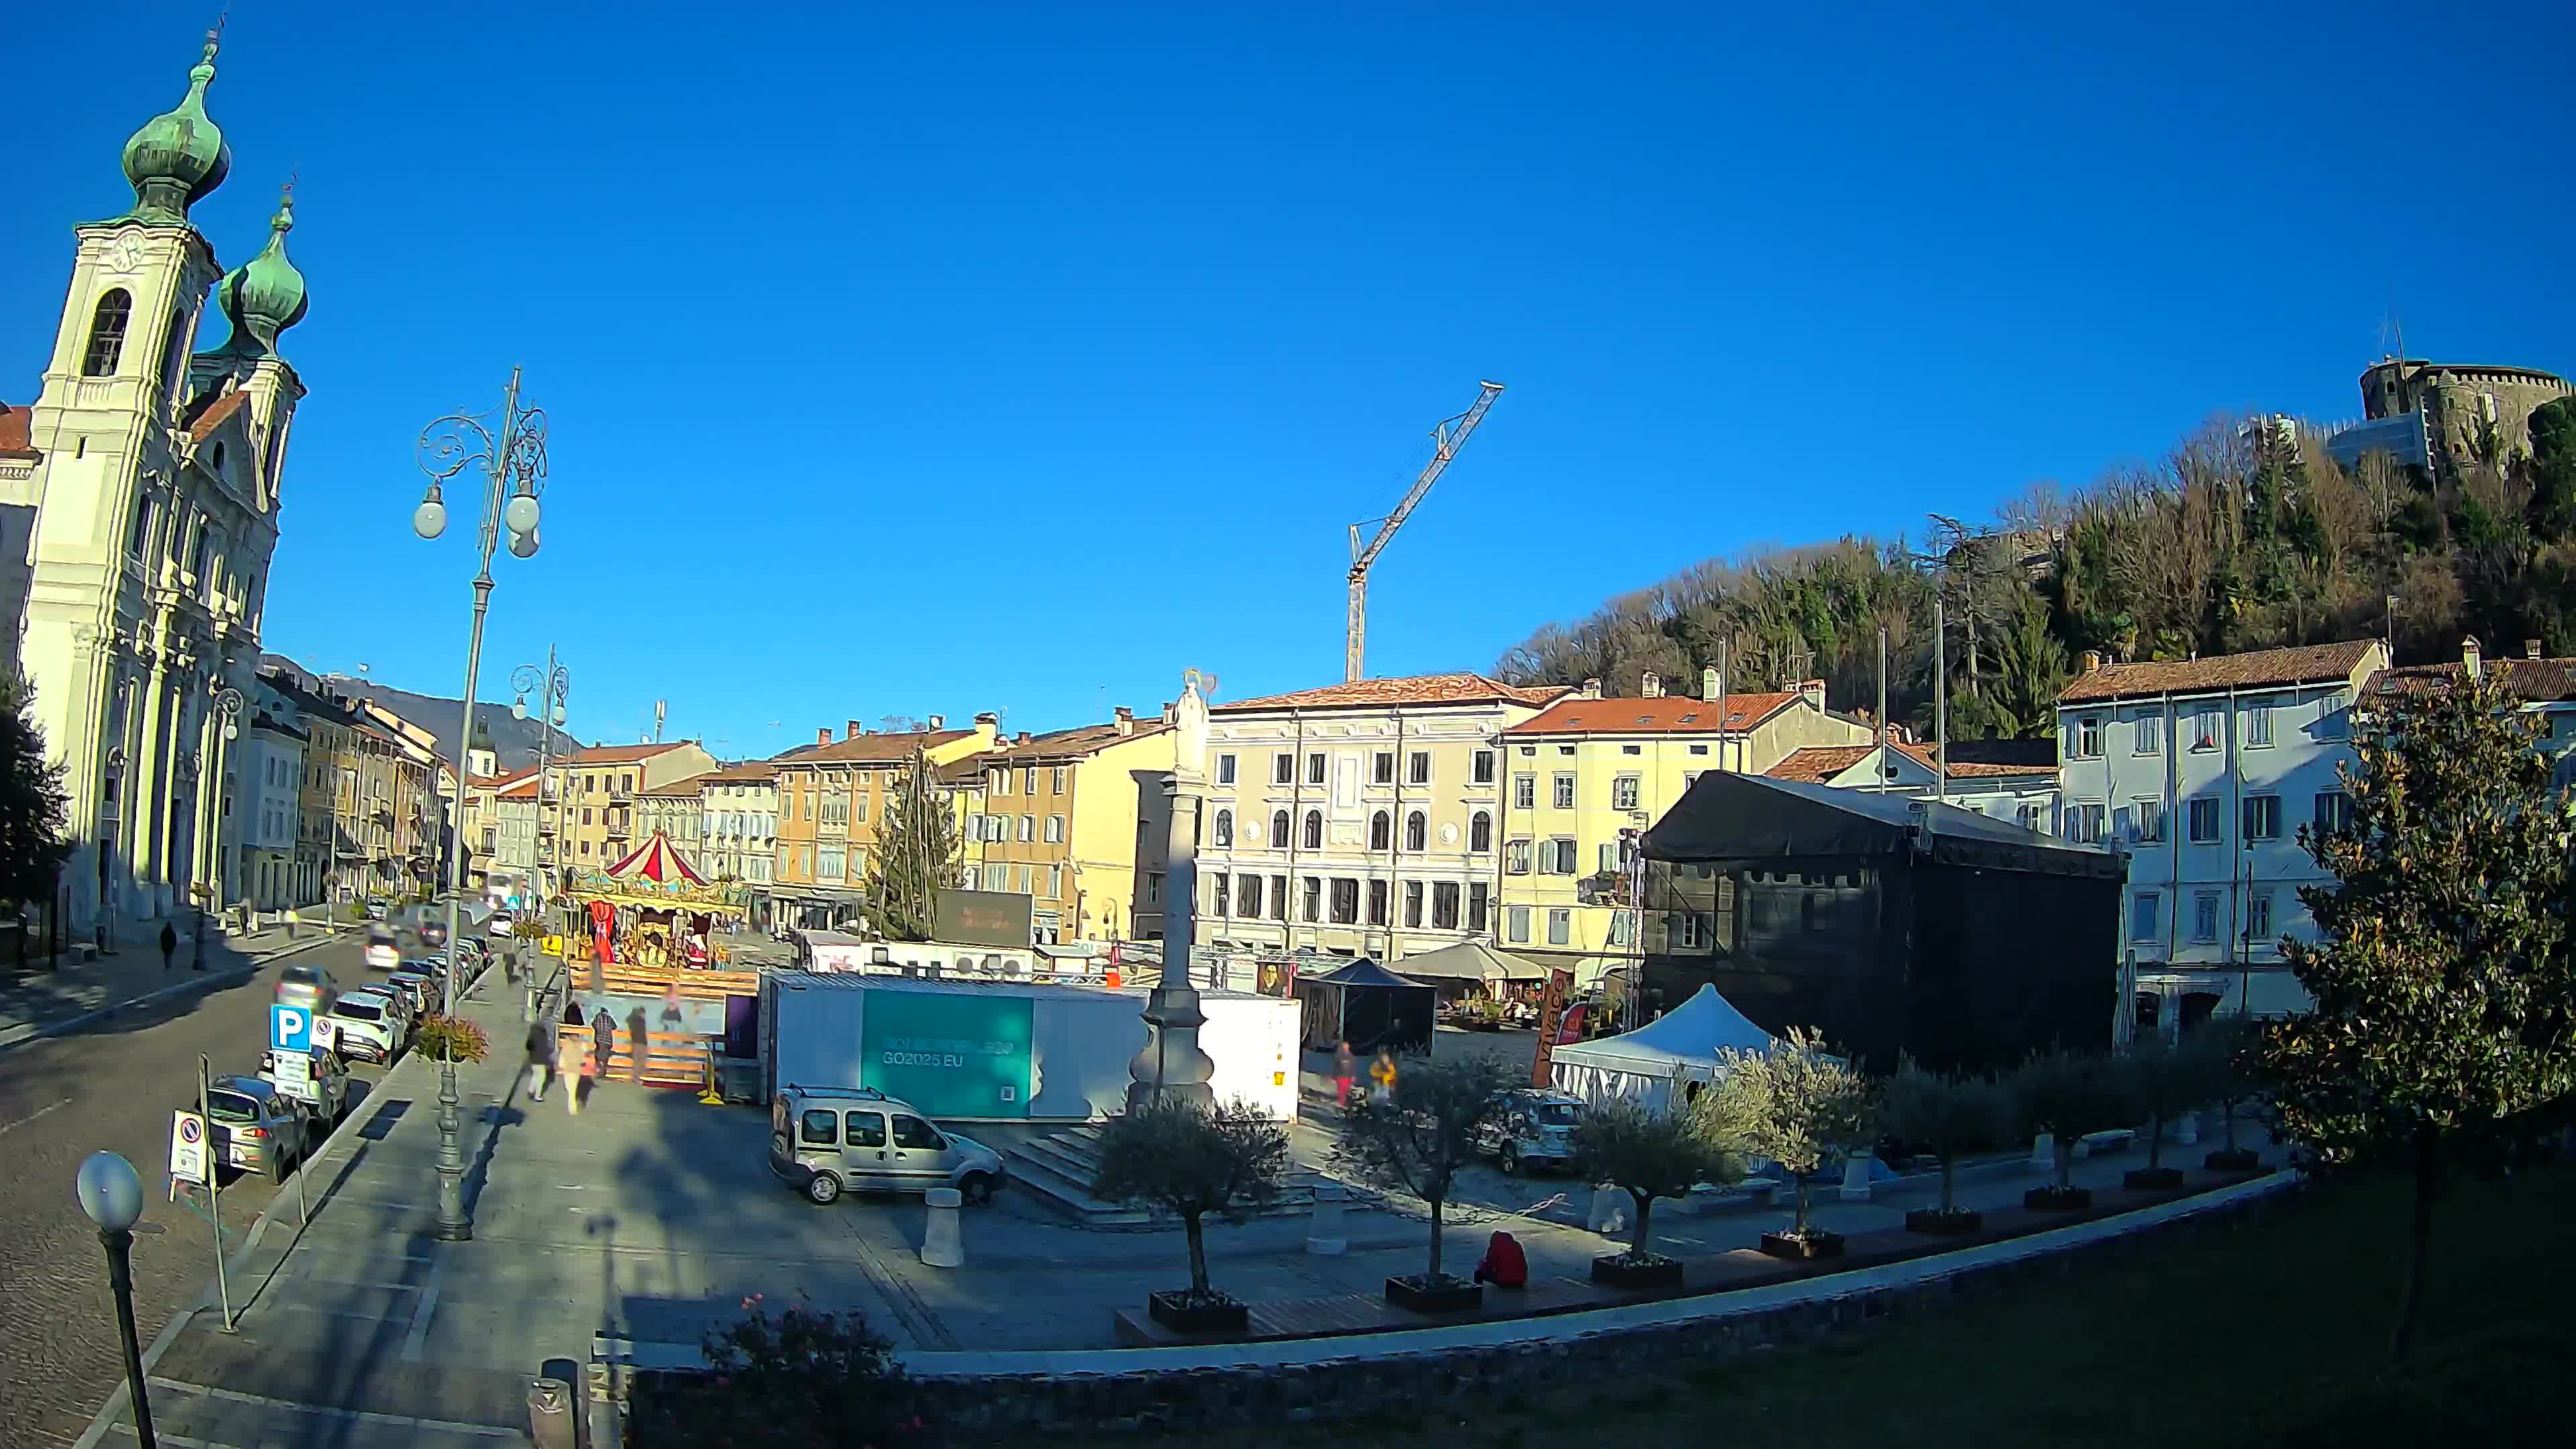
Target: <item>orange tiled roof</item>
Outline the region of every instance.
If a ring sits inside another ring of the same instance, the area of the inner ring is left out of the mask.
[[[815,746],[793,755],[780,757],[775,763],[787,769],[836,764],[894,764],[910,760],[916,749],[926,750],[972,736],[970,729],[867,734]]]
[[[1122,734],[1115,724],[1096,724],[1035,735],[1024,743],[1002,742],[995,749],[981,753],[975,758],[993,765],[1025,764],[1084,757],[1110,746],[1163,733],[1172,727],[1159,720],[1134,722],[1132,731]]]
[[[684,741],[670,743],[583,747],[557,763],[569,765],[636,763],[682,747],[691,742]]]
[[[1948,773],[1950,779],[1993,778],[2051,774],[2055,771],[2054,744],[2047,741],[1973,742],[1977,745],[2022,746],[2026,749],[1984,751],[1972,749],[1970,742],[1953,743]],[[1822,784],[1865,760],[1875,749],[1875,744],[1799,748],[1765,772],[1768,777],[1789,781]],[[1891,747],[1920,763],[1928,772],[1936,769],[1935,750],[1920,744],[1891,740]],[[1962,749],[1998,756],[1990,759],[1962,759]],[[2041,750],[2048,752],[2048,760],[2036,758]],[[2029,754],[2027,759],[2009,758],[2018,754]]]
[[[712,777],[714,772],[707,772],[657,786],[639,788],[635,793],[640,796],[655,797],[673,797],[698,794],[704,783]]]
[[[2526,703],[2576,700],[2576,658],[2505,658],[2484,660],[2483,668],[2490,672],[2500,672],[2508,688]],[[2424,688],[2436,682],[2450,683],[2460,678],[2463,667],[2459,660],[2436,664],[2407,666],[2383,670],[2374,677],[2368,689],[2373,693],[2390,693]]]
[[[34,458],[42,455],[32,446],[30,409],[0,402],[0,455],[13,455]]]
[[[779,766],[775,760],[756,760],[726,766],[698,778],[709,783],[741,783],[765,781],[775,779]]]
[[[1716,733],[1719,729],[1716,703],[1686,696],[1593,699],[1562,698],[1535,717],[1502,731],[1507,735],[1620,734],[1633,733],[1666,734]],[[1744,731],[1797,702],[1801,696],[1794,692],[1770,692],[1726,696],[1726,730]]]
[[[1541,707],[1563,695],[1571,687],[1558,685],[1527,687],[1511,686],[1470,671],[1419,676],[1360,680],[1289,693],[1210,705],[1211,713],[1219,714],[1278,709],[1316,709],[1488,703],[1514,703]]]
[[[505,799],[536,798],[539,782],[533,774],[526,778],[504,787],[496,792],[496,798]]]
[[[2068,704],[2171,693],[2180,694],[2329,682],[2348,678],[2377,641],[2361,640],[2321,645],[2298,646],[2182,661],[2106,664],[2077,678],[2060,693],[2059,703]]]

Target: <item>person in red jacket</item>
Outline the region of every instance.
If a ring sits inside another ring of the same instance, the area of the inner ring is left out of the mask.
[[[1528,1268],[1525,1253],[1512,1234],[1506,1231],[1496,1231],[1491,1236],[1486,1254],[1475,1270],[1474,1281],[1479,1284],[1492,1283],[1499,1287],[1516,1289],[1527,1286]]]

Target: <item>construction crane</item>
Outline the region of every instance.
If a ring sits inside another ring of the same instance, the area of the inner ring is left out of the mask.
[[[1353,683],[1363,677],[1367,578],[1371,566],[1456,455],[1504,387],[1496,382],[1480,381],[1480,396],[1465,412],[1442,421],[1430,432],[1435,445],[1434,454],[1396,509],[1385,518],[1351,525],[1349,530],[1353,561],[1348,573],[1348,603],[1345,680]],[[1360,531],[1371,521],[1381,524],[1363,548]]]

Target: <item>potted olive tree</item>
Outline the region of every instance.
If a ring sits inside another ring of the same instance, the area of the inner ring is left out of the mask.
[[[2005,1132],[2011,1105],[2002,1088],[1992,1078],[1940,1074],[1924,1069],[1908,1057],[1901,1057],[1898,1069],[1881,1091],[1881,1128],[1909,1148],[1936,1157],[1940,1164],[1940,1199],[1936,1208],[1910,1210],[1905,1217],[1908,1231],[1930,1234],[1976,1233],[1982,1227],[1982,1213],[1955,1206],[1955,1167],[1965,1155],[1997,1147]]]
[[[1785,1041],[1763,1052],[1720,1051],[1716,1112],[1740,1129],[1746,1152],[1776,1162],[1792,1177],[1796,1191],[1795,1217],[1789,1231],[1763,1233],[1760,1250],[1777,1257],[1808,1259],[1839,1256],[1844,1248],[1842,1236],[1814,1226],[1810,1220],[1812,1178],[1832,1163],[1875,1146],[1877,1097],[1871,1081],[1853,1064],[1825,1053],[1817,1034],[1792,1027]]]
[[[2203,1074],[2203,1100],[2216,1103],[2222,1111],[2222,1148],[2205,1155],[2205,1166],[2212,1171],[2252,1172],[2261,1166],[2258,1152],[2239,1146],[2236,1131],[2238,1107],[2253,1097],[2256,1085],[2246,1068],[2247,1054],[2259,1046],[2262,1034],[2252,1022],[2239,1016],[2206,1020],[2185,1038],[2184,1046]]]
[[[2086,1134],[2115,1127],[2130,1114],[2131,1103],[2125,1086],[2117,1079],[2107,1058],[2081,1055],[2062,1050],[2034,1055],[2012,1075],[2009,1085],[2022,1131],[2032,1134],[2046,1133],[2053,1136],[2055,1183],[2026,1191],[2025,1207],[2038,1211],[2078,1211],[2091,1206],[2091,1190],[2072,1185],[2071,1174],[2076,1141]]]
[[[1499,1064],[1480,1056],[1404,1065],[1387,1100],[1357,1096],[1341,1121],[1334,1161],[1355,1176],[1422,1198],[1430,1213],[1429,1261],[1423,1274],[1388,1277],[1384,1288],[1386,1301],[1421,1312],[1447,1312],[1473,1308],[1481,1304],[1481,1286],[1443,1270],[1444,1206],[1458,1170],[1474,1160],[1476,1132],[1505,1108],[1504,1094],[1514,1082]]]
[[[2202,1103],[2208,1077],[2204,1061],[2187,1047],[2170,1044],[2159,1038],[2138,1044],[2118,1060],[2118,1071],[2126,1078],[2129,1094],[2147,1122],[2148,1165],[2125,1173],[2124,1186],[2131,1189],[2170,1189],[2182,1185],[2182,1170],[2161,1164],[2161,1151],[2168,1123]]]
[[[1682,1260],[1656,1253],[1651,1247],[1650,1216],[1655,1199],[1684,1197],[1701,1183],[1729,1185],[1745,1176],[1742,1134],[1723,1122],[1714,1093],[1704,1093],[1695,1101],[1672,1112],[1653,1111],[1632,1100],[1615,1100],[1585,1108],[1573,1132],[1575,1148],[1590,1177],[1628,1192],[1635,1206],[1633,1236],[1628,1251],[1593,1257],[1590,1275],[1595,1282],[1645,1288],[1678,1286],[1682,1280]]]
[[[1143,1108],[1109,1118],[1100,1131],[1099,1164],[1091,1190],[1102,1200],[1163,1211],[1180,1220],[1188,1247],[1192,1285],[1185,1291],[1156,1291],[1149,1293],[1149,1316],[1179,1333],[1242,1332],[1248,1325],[1247,1305],[1211,1287],[1204,1244],[1204,1221],[1210,1214],[1234,1223],[1246,1222],[1275,1200],[1289,1177],[1290,1147],[1286,1130],[1246,1102],[1209,1106],[1160,1097]]]

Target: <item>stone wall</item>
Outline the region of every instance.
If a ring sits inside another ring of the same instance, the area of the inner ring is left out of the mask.
[[[1171,1368],[1147,1367],[1148,1357],[1190,1356],[1177,1350],[1112,1350],[1047,1355],[1054,1373],[940,1371],[911,1381],[912,1411],[950,1434],[1109,1433],[1143,1430],[1238,1430],[1285,1422],[1340,1422],[1390,1414],[1472,1413],[1499,1400],[1559,1385],[1602,1382],[1848,1334],[1900,1318],[1940,1312],[1954,1298],[1994,1294],[2015,1284],[2182,1243],[2260,1217],[2288,1199],[2296,1181],[2285,1174],[2213,1195],[2063,1230],[2075,1236],[2051,1244],[2021,1238],[1975,1250],[1786,1285],[1653,1305],[1686,1310],[1661,1322],[1602,1327],[1631,1308],[1460,1327],[1457,1336],[1491,1340],[1499,1327],[1523,1336],[1514,1341],[1423,1345],[1415,1333],[1248,1345],[1198,1357],[1270,1360]]]

